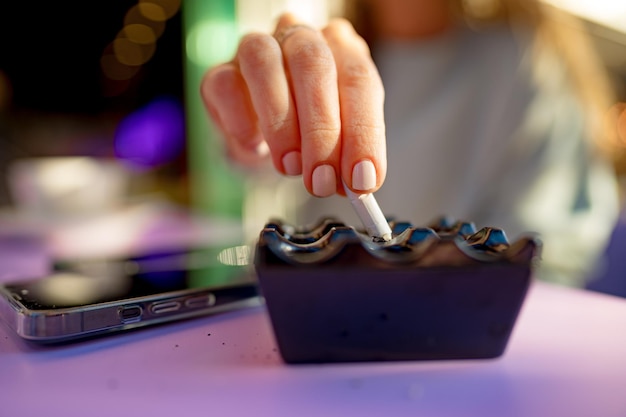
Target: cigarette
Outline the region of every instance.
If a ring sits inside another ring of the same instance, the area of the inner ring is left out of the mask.
[[[390,241],[392,237],[392,231],[384,215],[373,194],[369,193],[363,194],[357,194],[351,191],[344,183],[344,189],[353,207],[364,226],[368,234],[375,242]]]

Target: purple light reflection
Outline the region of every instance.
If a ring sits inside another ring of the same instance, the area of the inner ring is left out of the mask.
[[[147,168],[156,167],[170,162],[176,158],[184,148],[185,136],[184,116],[182,106],[178,100],[167,97],[160,97],[125,117],[118,125],[115,135],[115,156],[137,168]]]

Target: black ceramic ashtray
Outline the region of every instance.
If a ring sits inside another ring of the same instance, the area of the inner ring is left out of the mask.
[[[277,221],[268,223],[262,231],[256,248],[255,267],[281,355],[286,363],[314,363],[368,361],[468,359],[499,357],[503,354],[529,286],[533,269],[539,256],[541,242],[533,235],[522,237],[511,245],[501,229],[485,228],[477,231],[472,223],[443,219],[428,227],[417,228],[408,223],[392,221],[393,239],[388,242],[375,242],[362,231],[328,218],[311,227],[300,228]]]

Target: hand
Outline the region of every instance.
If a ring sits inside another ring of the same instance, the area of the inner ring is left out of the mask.
[[[276,169],[284,175],[302,175],[306,189],[315,196],[326,197],[336,193],[344,194],[342,181],[355,193],[375,192],[382,184],[386,174],[385,128],[383,114],[384,89],[366,43],[345,19],[334,19],[320,31],[302,24],[293,15],[285,14],[280,17],[273,36],[255,33],[243,37],[233,60],[210,69],[203,78],[201,92],[207,110],[223,136],[228,154],[236,162],[251,166],[269,154]]]

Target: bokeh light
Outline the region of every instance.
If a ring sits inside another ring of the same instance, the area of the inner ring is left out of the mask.
[[[142,2],[137,6],[141,15],[146,18],[152,21],[157,22],[162,22],[168,19],[165,11],[162,7],[157,4],[150,2]]]
[[[157,38],[161,36],[165,28],[166,23],[165,20],[154,20],[146,16],[142,10],[143,8],[138,5],[135,5],[130,9],[125,16],[124,21],[124,26],[128,26],[134,24],[142,24],[147,26],[151,28],[155,34]]]
[[[143,45],[147,45],[155,43],[157,39],[156,35],[152,28],[148,26],[143,24],[136,23],[125,26],[123,30],[125,36],[131,41]]]
[[[186,52],[189,59],[195,64],[201,67],[207,67],[216,61],[226,61],[230,59],[235,48],[238,38],[237,27],[233,22],[213,20],[207,20],[199,22],[190,29],[186,44]]]
[[[131,66],[137,66],[145,64],[153,55],[156,48],[155,44],[144,45],[136,43],[125,37],[118,37],[113,42],[113,48],[116,58],[122,63]]]
[[[115,153],[118,158],[137,168],[145,168],[156,167],[172,161],[181,153],[184,147],[185,138],[184,115],[181,103],[177,100],[169,97],[162,97],[156,99],[145,106],[130,114],[120,122],[115,134]]]
[[[100,60],[101,69],[104,75],[109,79],[117,81],[128,80],[138,73],[140,67],[136,66],[131,66],[124,64],[118,60],[113,51],[113,44],[110,44],[103,54]]]
[[[142,66],[151,60],[157,49],[157,42],[163,33],[168,19],[172,17],[180,10],[181,0],[141,0],[128,10],[124,17],[124,25],[115,38],[103,51],[100,62],[104,80],[103,84],[105,96],[112,97],[122,94],[129,89],[133,79],[137,74]]]
[[[166,16],[166,18],[170,18],[177,13],[180,8],[181,4],[181,0],[140,0],[140,6],[148,4],[160,6],[164,12]]]

